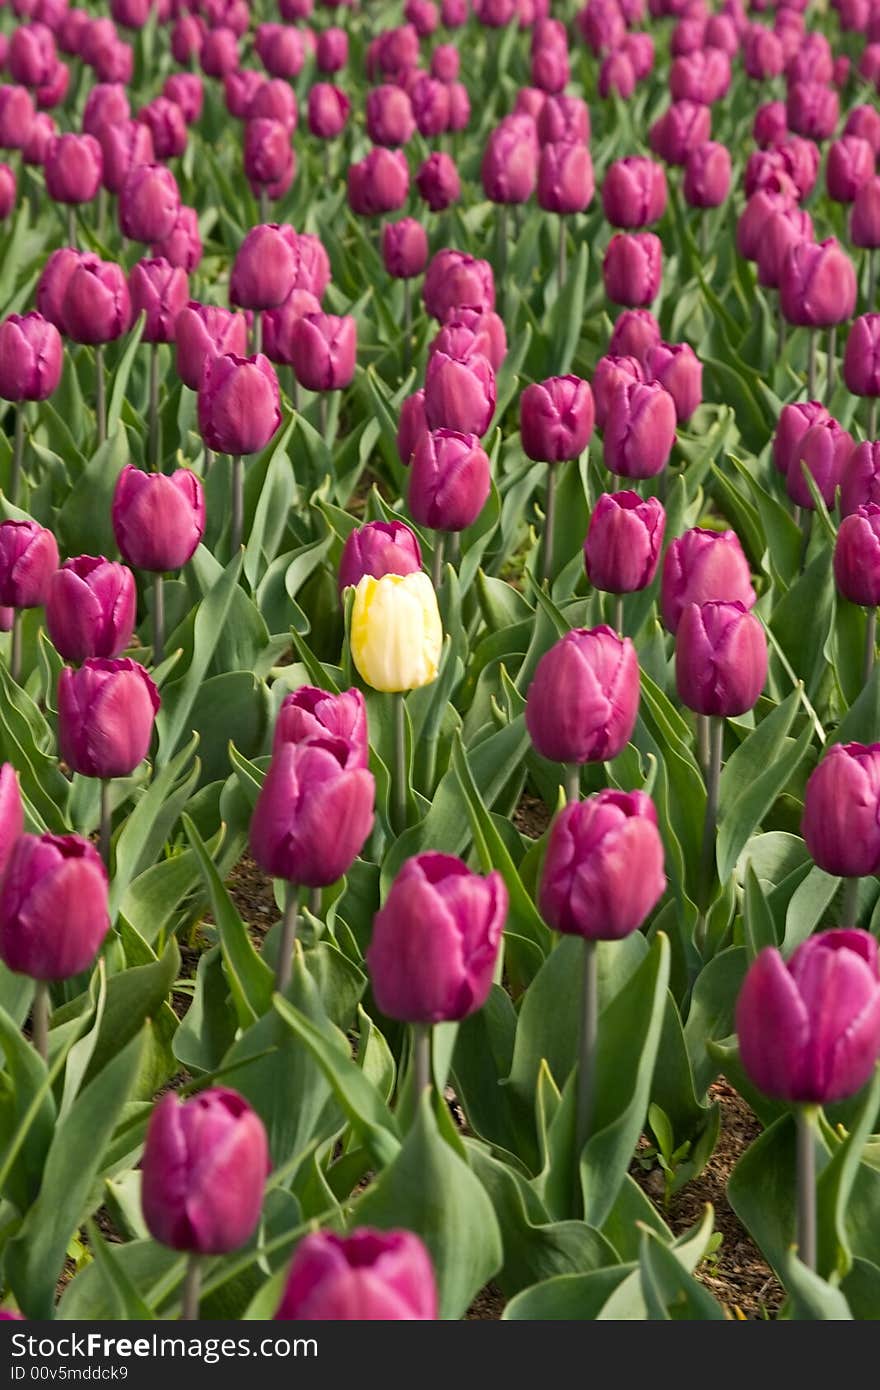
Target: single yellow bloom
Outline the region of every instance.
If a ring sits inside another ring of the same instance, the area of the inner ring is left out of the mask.
[[[363,680],[374,689],[386,692],[408,691],[431,683],[437,678],[443,638],[442,625],[435,591],[430,579],[424,572],[415,572],[404,576],[386,575],[378,579],[366,574],[357,584],[351,618],[350,640],[353,660]]]

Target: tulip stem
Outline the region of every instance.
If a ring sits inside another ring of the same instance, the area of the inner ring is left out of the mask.
[[[816,1106],[802,1105],[797,1108],[796,1118],[797,1132],[797,1241],[799,1258],[811,1271],[816,1269],[816,1159],[815,1124]]]
[[[111,792],[111,779],[103,778],[100,785],[99,851],[103,862],[109,874],[110,868],[110,855],[112,824],[112,817],[110,800]]]
[[[326,392],[321,392],[319,399],[319,422],[322,439],[327,443],[328,423],[328,397]]]
[[[866,615],[867,619],[863,671],[863,684],[868,684],[875,662],[877,627],[877,608],[869,608]]]
[[[321,888],[313,888],[310,894],[309,909],[313,916],[320,918],[322,911],[322,904],[323,892]]]
[[[149,466],[151,471],[156,472],[159,467],[159,360],[158,356],[159,344],[155,342],[150,345],[149,388],[149,410],[148,419],[149,441]]]
[[[11,469],[9,494],[13,506],[18,504],[24,445],[25,411],[24,402],[19,402],[15,408],[15,422],[14,445]]]
[[[412,303],[411,280],[407,277],[404,281],[404,332],[403,355],[403,365],[405,373],[409,368],[411,358],[412,320]]]
[[[702,950],[705,942],[708,911],[714,875],[720,780],[723,755],[724,722],[722,717],[707,716],[709,727],[709,757],[706,775],[706,807],[700,865],[699,888],[698,893],[700,914],[697,925],[697,947]]]
[[[68,229],[68,245],[72,248],[76,249],[77,245],[76,217],[74,204],[69,204],[67,213]]]
[[[266,184],[261,184],[259,192],[259,209],[260,223],[264,225],[268,223],[269,219],[269,205],[268,188]]]
[[[781,356],[784,350],[786,342],[786,331],[787,327],[785,317],[782,310],[780,301],[778,305],[777,336],[777,355]]]
[[[816,389],[817,345],[817,330],[811,329],[809,333],[807,382],[807,393],[809,401],[815,399]]]
[[[624,600],[622,594],[616,594],[614,598],[613,612],[614,628],[619,635],[623,637],[624,629]]]
[[[431,1024],[426,1023],[412,1023],[413,1069],[416,1100],[416,1110],[426,1089],[432,1084],[431,1048],[432,1036]]]
[[[254,354],[258,354],[262,352],[262,330],[263,324],[262,311],[258,310],[254,310],[253,314],[252,335],[252,349]]]
[[[105,242],[106,238],[106,229],[108,210],[108,193],[106,188],[102,185],[99,189],[97,207],[97,235],[100,242]]]
[[[158,666],[164,659],[165,627],[164,578],[163,573],[155,573],[153,580],[153,666]]]
[[[300,411],[300,401],[299,384],[292,366],[290,372],[290,397],[293,410],[298,414]]]
[[[544,541],[541,578],[549,584],[552,576],[552,567],[556,504],[556,470],[552,465],[548,465],[548,469],[545,512]]]
[[[565,283],[566,275],[566,271],[567,231],[564,216],[559,215],[558,263],[558,279],[559,291],[561,295]]]
[[[578,763],[565,764],[564,784],[566,799],[568,803],[578,802],[580,795],[581,768]]]
[[[697,752],[698,760],[704,779],[708,774],[710,751],[710,731],[709,716],[698,714],[696,718]]]
[[[867,299],[866,312],[874,312],[877,281],[877,255],[875,249],[869,249],[867,253],[868,263]]]
[[[292,960],[297,928],[300,901],[298,885],[288,882],[286,886],[285,904],[276,964],[275,991],[283,994],[289,986],[292,974]]]
[[[107,424],[106,413],[106,392],[104,346],[100,343],[95,350],[96,376],[96,403],[97,437],[99,447],[106,441]]]
[[[235,555],[241,547],[243,532],[244,490],[243,460],[241,455],[235,455],[232,459],[232,510],[231,533],[231,556]]]
[[[598,956],[595,941],[584,939],[583,976],[579,1050],[576,1126],[575,1189],[579,1191],[579,1161],[592,1127],[595,1097],[596,1050],[598,1031]]]
[[[33,1045],[38,1055],[45,1062],[48,1056],[49,1008],[48,982],[38,979],[35,983],[35,990],[32,1007],[32,1039]]]
[[[394,753],[392,776],[393,817],[395,831],[399,836],[406,829],[407,819],[407,788],[405,706],[404,694],[399,692],[392,694]]]
[[[836,363],[836,346],[837,326],[833,323],[829,328],[827,353],[826,396],[829,406],[833,395]]]
[[[10,675],[15,683],[20,682],[22,663],[22,610],[16,608],[14,611],[11,636]]]
[[[846,877],[844,881],[841,908],[841,916],[840,927],[856,927],[858,923],[858,909],[859,877]]]
[[[202,1276],[202,1270],[201,1257],[195,1252],[191,1252],[188,1256],[185,1276],[183,1286],[181,1310],[181,1320],[197,1320],[199,1316],[199,1310]]]
[[[432,559],[432,582],[435,590],[439,589],[442,581],[444,562],[445,537],[443,532],[435,531],[435,542]]]
[[[870,404],[868,418],[868,439],[874,441],[877,436],[878,410],[878,397],[873,397]]]
[[[206,447],[204,448],[203,470],[203,476],[207,478],[215,459],[214,451]]]

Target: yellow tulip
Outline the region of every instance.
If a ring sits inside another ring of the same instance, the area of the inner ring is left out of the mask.
[[[429,684],[437,678],[443,638],[442,626],[434,587],[425,572],[415,572],[404,576],[386,575],[378,579],[366,574],[357,584],[351,618],[350,640],[353,660],[363,680],[374,689],[385,692],[402,692]]]

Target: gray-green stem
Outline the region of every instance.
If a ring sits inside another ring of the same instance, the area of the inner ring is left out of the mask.
[[[705,780],[708,774],[710,741],[710,731],[709,716],[698,714],[696,718],[696,730],[697,752],[698,761]]]
[[[435,590],[439,589],[442,581],[443,574],[445,543],[445,534],[441,531],[436,531],[434,549],[432,559],[432,580]]]
[[[426,1088],[430,1086],[432,1081],[431,1051],[432,1033],[432,1026],[427,1023],[412,1023],[413,1066],[414,1082],[417,1106],[423,1095]]]
[[[269,222],[269,202],[268,189],[266,185],[261,185],[259,193],[259,208],[260,222],[263,226]]]
[[[810,328],[809,333],[808,360],[807,381],[807,392],[809,401],[815,399],[816,391],[817,347],[818,330]]]
[[[877,436],[878,410],[878,401],[877,397],[873,397],[870,401],[868,416],[868,439],[874,441]]]
[[[244,483],[243,460],[241,454],[232,457],[232,508],[231,531],[231,555],[235,555],[241,546],[243,533],[244,491]]]
[[[322,910],[322,898],[323,890],[320,888],[313,888],[310,893],[309,908],[313,916],[320,918]]]
[[[11,637],[10,674],[14,682],[19,683],[21,677],[22,659],[22,609],[14,609]]]
[[[327,392],[321,392],[319,399],[319,422],[322,439],[327,443],[328,425],[328,408],[329,398]]]
[[[290,398],[293,409],[296,413],[300,413],[300,393],[299,384],[292,366],[290,372]]]
[[[580,788],[581,768],[578,763],[565,764],[565,773],[564,782],[566,801],[570,803],[578,801],[580,797]]]
[[[867,612],[866,634],[863,667],[863,684],[867,683],[870,678],[875,662],[877,626],[877,608],[869,608]]]
[[[834,389],[836,364],[836,347],[837,325],[830,325],[828,335],[827,358],[826,391],[826,398],[829,406]]]
[[[203,472],[203,476],[207,477],[214,463],[215,459],[214,451],[206,447],[204,449]]]
[[[874,312],[875,308],[875,303],[877,280],[877,265],[878,259],[876,250],[870,248],[867,253],[868,259],[868,279],[866,312]]]
[[[411,359],[412,339],[412,293],[411,280],[407,277],[404,281],[404,334],[403,365],[405,373],[409,368]]]
[[[720,781],[723,753],[724,722],[722,717],[709,716],[709,758],[706,779],[706,806],[700,864],[698,905],[700,913],[697,930],[697,944],[701,951],[705,943],[707,919],[714,876]]]
[[[844,927],[855,927],[858,923],[858,909],[859,881],[858,877],[849,877],[844,880],[841,908],[841,920],[840,925]]]
[[[202,1277],[201,1256],[192,1251],[188,1256],[187,1264],[182,1293],[181,1320],[198,1320]]]
[[[96,376],[96,406],[97,438],[99,446],[105,442],[107,430],[106,392],[104,345],[99,343],[95,350]]]
[[[622,594],[616,594],[614,597],[614,627],[616,632],[622,636],[624,632],[624,599]]]
[[[157,472],[159,465],[159,344],[155,342],[150,344],[149,383],[149,413],[148,418],[149,440],[149,464],[151,471]]]
[[[566,240],[567,232],[564,215],[559,215],[558,261],[558,286],[561,295],[565,282],[566,276]]]
[[[547,483],[541,578],[549,582],[552,577],[552,569],[556,503],[556,468],[552,465],[548,465]]]
[[[162,573],[155,573],[153,579],[153,665],[157,666],[164,660],[165,622],[164,577]]]
[[[597,945],[595,941],[585,939],[583,945],[583,973],[579,1046],[576,1128],[575,1182],[579,1191],[579,1160],[592,1128],[595,1103],[596,1053],[598,1030],[598,966]]]
[[[69,204],[67,212],[68,234],[68,245],[72,248],[76,249],[77,245],[76,214],[74,204]]]
[[[797,1241],[799,1258],[810,1270],[815,1270],[817,1250],[816,1231],[816,1140],[815,1129],[816,1107],[801,1104],[797,1109],[796,1117],[797,1133]]]
[[[252,339],[253,353],[257,354],[262,352],[262,311],[256,309],[253,314]]]
[[[25,412],[24,402],[19,402],[15,408],[15,421],[14,442],[10,481],[10,499],[13,505],[18,505],[24,446]]]
[[[35,983],[35,989],[32,1007],[32,1042],[37,1053],[45,1062],[48,1056],[49,1004],[48,982],[39,979]]]
[[[405,708],[405,695],[401,692],[392,694],[394,753],[392,776],[392,790],[394,829],[399,836],[406,829],[407,815],[407,786]]]
[[[298,884],[286,883],[285,904],[276,964],[275,989],[278,993],[284,993],[289,985],[292,974],[293,953],[296,936],[300,901]]]
[[[100,788],[99,843],[99,849],[102,860],[109,875],[112,819],[110,799],[112,782],[109,778],[101,779]]]

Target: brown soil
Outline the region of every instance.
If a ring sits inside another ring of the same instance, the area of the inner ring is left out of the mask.
[[[550,810],[540,798],[528,792],[524,792],[513,814],[513,824],[520,833],[532,839],[540,839],[547,829],[552,818],[552,814]]]

